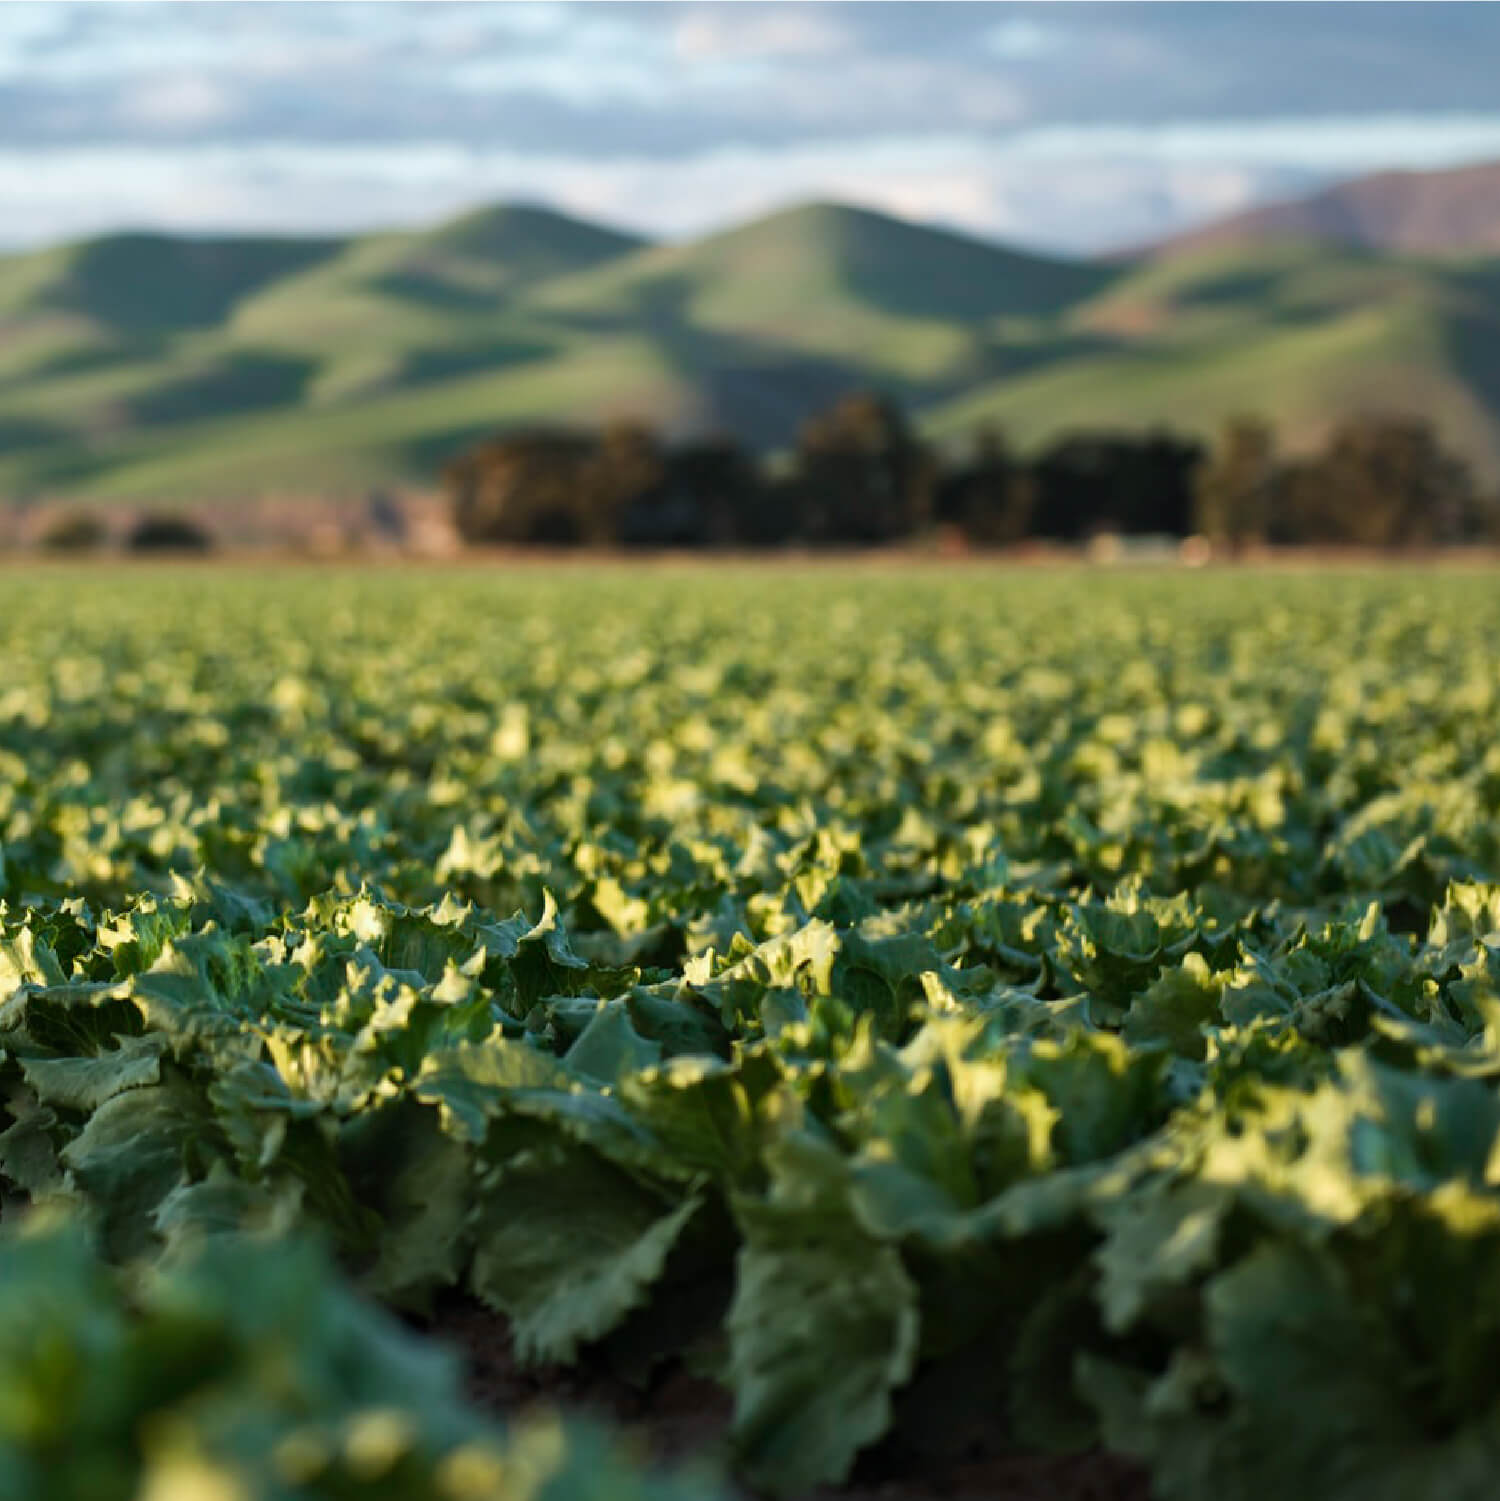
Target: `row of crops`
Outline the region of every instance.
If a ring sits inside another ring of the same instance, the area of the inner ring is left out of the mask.
[[[1163,1501],[1494,1496],[1500,1468],[1500,594],[1483,574],[1139,575],[856,567],[400,572],[38,571],[8,580],[0,695],[0,1101],[0,1492],[19,1501],[298,1497],[532,1501],[811,1494],[894,1442],[929,1453],[1107,1450],[1141,1463]],[[689,1368],[728,1391],[733,1418],[701,1471],[667,1477],[594,1423],[481,1410],[422,1322],[457,1299],[501,1314],[516,1357],[545,1369],[605,1366],[647,1394],[666,1371]]]

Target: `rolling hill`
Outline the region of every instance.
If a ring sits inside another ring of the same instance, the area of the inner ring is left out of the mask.
[[[1436,261],[1396,258],[1299,242],[1271,242],[1261,245],[1196,249],[1131,266],[1103,293],[1070,309],[1067,325],[1076,335],[1088,330],[1106,340],[1103,346],[992,380],[925,414],[937,435],[957,435],[982,422],[998,424],[1022,445],[1042,440],[1074,422],[1137,428],[1162,423],[1209,437],[1229,413],[1254,412],[1273,420],[1289,447],[1320,440],[1332,421],[1364,410],[1400,411],[1428,416],[1489,481],[1500,479],[1500,263],[1479,258]]]
[[[875,383],[901,398],[934,436],[957,443],[980,423],[999,422],[1024,446],[1077,426],[1167,424],[1208,435],[1228,413],[1252,409],[1275,419],[1292,442],[1311,441],[1344,411],[1375,406],[1427,412],[1490,479],[1500,473],[1500,255],[1425,257],[1276,237],[1181,245],[1120,262],[1079,262],[1034,255],[837,204],[801,205],[689,244],[653,245],[537,207],[499,206],[427,230],[314,241],[118,236],[0,260],[0,497],[237,498],[261,494],[349,493],[386,484],[431,484],[442,461],[481,435],[509,425],[643,417],[673,434],[728,428],[764,450],[786,445],[807,413],[855,385]]]

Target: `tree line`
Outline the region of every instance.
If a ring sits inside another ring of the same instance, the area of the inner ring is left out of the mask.
[[[1481,493],[1468,466],[1444,447],[1431,424],[1413,416],[1366,415],[1336,426],[1320,450],[1293,457],[1280,453],[1270,425],[1249,416],[1231,420],[1213,447],[1164,429],[1141,433],[1077,430],[1023,459],[996,429],[980,430],[966,454],[946,455],[920,438],[895,402],[864,392],[851,394],[803,424],[792,452],[779,463],[760,463],[730,437],[666,443],[644,424],[618,421],[597,433],[538,428],[483,442],[447,466],[444,474],[459,535],[475,544],[661,548],[682,547],[868,546],[894,543],[943,530],[977,546],[1004,546],[1033,539],[1070,543],[1103,533],[1206,536],[1225,551],[1262,543],[1411,547],[1493,539],[1499,534],[1494,498]]]

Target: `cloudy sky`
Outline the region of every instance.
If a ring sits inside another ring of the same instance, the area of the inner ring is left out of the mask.
[[[393,3],[156,4],[13,0],[0,8],[0,243],[25,246],[117,226],[322,231],[431,221],[478,202],[524,197],[667,237],[690,235],[803,197],[837,197],[1010,240],[1078,252],[1121,246],[1270,197],[1386,166],[1436,166],[1500,157],[1500,6],[1437,4],[759,4],[548,3],[544,0]]]

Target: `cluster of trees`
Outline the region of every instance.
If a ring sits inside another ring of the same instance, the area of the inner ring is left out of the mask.
[[[1364,415],[1337,426],[1319,452],[1294,460],[1279,456],[1271,427],[1256,418],[1236,418],[1227,424],[1217,447],[1197,478],[1196,528],[1216,543],[1232,550],[1251,544],[1325,544],[1396,548],[1479,541],[1499,536],[1495,498],[1480,492],[1468,465],[1444,449],[1432,425],[1420,418]]]
[[[508,544],[683,546],[813,544],[879,544],[921,532],[930,522],[937,474],[931,458],[894,405],[874,397],[854,396],[805,425],[791,471],[775,472],[759,465],[730,438],[713,438],[666,446],[641,423],[614,423],[595,436],[563,431],[533,431],[495,439],[462,456],[445,470],[458,531],[467,541]]]
[[[543,429],[496,438],[459,457],[445,472],[459,535],[473,543],[608,546],[864,546],[896,542],[944,528],[984,547],[1036,538],[1072,543],[1103,532],[1207,536],[1228,549],[1257,542],[1404,546],[1473,539],[1489,533],[1493,519],[1464,464],[1445,451],[1428,423],[1406,418],[1362,418],[1336,430],[1320,454],[1291,461],[1278,455],[1270,428],[1250,418],[1231,421],[1214,451],[1173,433],[1077,432],[1022,461],[994,430],[982,431],[965,457],[947,461],[919,437],[894,402],[857,392],[806,423],[786,464],[761,466],[728,437],[667,445],[643,425],[625,421],[594,435]]]
[[[136,520],[119,540],[127,551],[149,553],[203,553],[213,550],[213,537],[201,526],[186,516],[150,514]],[[101,550],[111,545],[113,534],[103,518],[94,512],[63,512],[44,526],[37,540],[43,550],[62,553],[79,553]]]

